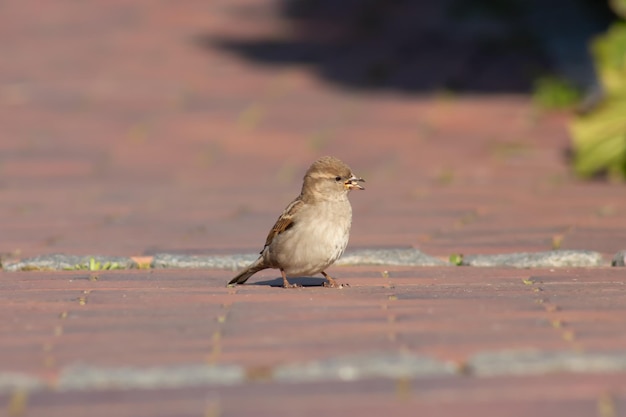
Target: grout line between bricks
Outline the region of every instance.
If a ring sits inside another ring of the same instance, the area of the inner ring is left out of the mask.
[[[523,280],[523,283],[530,286],[535,294],[535,303],[542,305],[545,312],[547,321],[563,341],[565,341],[574,351],[582,351],[585,349],[582,345],[576,338],[576,333],[571,327],[571,323],[567,323],[563,318],[563,308],[559,305],[550,301],[550,296],[547,294],[542,282],[539,278],[532,277]]]
[[[223,328],[226,324],[232,303],[222,303],[220,312],[216,318],[218,325],[217,329],[213,333],[211,337],[211,350],[208,357],[207,362],[210,364],[214,364],[218,363],[221,355],[222,349],[222,340]]]
[[[96,271],[116,269],[162,269],[166,268],[173,269],[187,268],[192,269],[217,269],[236,270],[247,266],[257,258],[258,254],[204,255],[186,255],[165,253],[147,257],[129,257],[85,256],[58,254],[43,255],[2,264],[2,269],[9,272],[28,271],[87,270],[92,272]],[[501,254],[491,255],[471,255],[463,256],[460,263],[463,266],[532,268],[587,267],[610,266],[599,252],[581,250],[555,250],[546,252]],[[339,266],[374,265],[383,266],[455,266],[451,263],[426,254],[414,248],[379,248],[377,249],[357,249],[349,250],[335,264]],[[614,258],[612,266],[623,266],[614,260],[621,256],[622,250]]]
[[[573,351],[552,352],[540,351],[489,351],[477,353],[468,359],[466,368],[460,369],[457,363],[406,352],[391,351],[358,354],[305,362],[291,362],[272,367],[259,367],[252,369],[230,364],[198,364],[146,367],[101,367],[86,365],[72,365],[62,369],[53,388],[42,378],[31,374],[11,372],[0,372],[0,393],[10,393],[17,398],[13,401],[19,405],[21,398],[27,398],[28,393],[53,389],[61,392],[106,390],[113,389],[152,389],[209,386],[239,385],[259,381],[302,383],[322,381],[351,381],[377,378],[392,379],[398,382],[431,377],[451,376],[464,378],[471,377],[520,376],[542,375],[556,372],[577,374],[600,373],[626,373],[626,352],[600,353]]]

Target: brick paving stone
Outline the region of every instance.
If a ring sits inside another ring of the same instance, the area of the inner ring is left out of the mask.
[[[5,385],[1,398],[7,408],[16,395],[27,395],[26,408],[36,415],[48,409],[52,415],[80,415],[83,407],[94,407],[95,416],[106,413],[160,415],[154,401],[168,414],[185,415],[216,407],[225,414],[243,415],[258,407],[260,415],[324,412],[335,414],[348,411],[374,415],[384,408],[403,415],[414,409],[450,415],[466,407],[470,415],[519,407],[512,415],[524,415],[521,410],[547,416],[551,409],[580,415],[600,407],[623,407],[626,372],[619,367],[626,350],[623,282],[620,268],[529,269],[426,267],[334,267],[332,272],[350,287],[338,290],[315,287],[288,290],[268,286],[277,274],[266,270],[248,285],[225,288],[230,272],[218,270],[157,270],[0,273],[0,313],[4,319],[0,328],[0,376],[18,373],[58,388],[60,392],[42,387],[17,390]],[[81,367],[104,381],[125,369],[132,370],[138,379],[154,387],[120,391],[107,383],[97,390],[87,378],[69,385],[68,375],[79,378]],[[411,361],[398,368],[383,358],[400,358],[407,354],[433,361],[447,376],[408,374]],[[194,380],[194,372],[213,366],[235,366],[245,377],[234,382]],[[324,384],[308,380],[304,371],[318,364],[330,367]],[[302,369],[290,385],[279,381],[287,369]],[[529,375],[517,375],[515,369],[525,362]],[[487,376],[491,369],[500,369],[497,376]],[[248,392],[246,403],[235,400]],[[373,377],[358,377],[373,371]]]
[[[160,252],[206,253],[256,250],[278,212],[298,191],[301,174],[314,157],[328,153],[340,155],[368,180],[368,191],[353,198],[355,220],[351,245],[358,247],[413,245],[433,256],[549,250],[557,239],[563,248],[597,250],[610,257],[623,248],[625,205],[620,184],[580,184],[570,177],[562,155],[568,143],[563,115],[537,114],[526,97],[516,95],[437,97],[360,93],[337,89],[321,81],[311,69],[291,64],[280,68],[255,65],[197,39],[275,35],[285,37],[285,29],[269,3],[254,5],[258,19],[244,19],[235,3],[189,1],[174,8],[142,1],[127,5],[90,2],[77,9],[69,2],[57,3],[55,10],[72,12],[34,13],[32,1],[2,5],[3,47],[11,58],[0,67],[2,140],[0,146],[2,254],[5,259],[56,253],[129,256]]]

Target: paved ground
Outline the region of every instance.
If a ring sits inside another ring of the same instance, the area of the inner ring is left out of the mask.
[[[565,160],[568,139],[564,115],[538,113],[523,94],[406,95],[396,91],[357,90],[325,82],[308,64],[262,65],[211,44],[211,38],[251,39],[295,36],[296,28],[276,16],[269,1],[182,2],[57,2],[48,5],[25,1],[0,3],[0,28],[3,56],[0,72],[0,246],[3,262],[43,254],[58,253],[136,256],[159,253],[210,254],[247,253],[259,250],[267,230],[283,207],[299,190],[301,175],[313,158],[327,153],[341,157],[367,180],[367,191],[352,195],[354,217],[351,248],[415,247],[433,256],[549,250],[555,247],[599,251],[607,261],[626,246],[626,202],[623,185],[572,179]],[[521,415],[618,416],[626,409],[626,338],[624,272],[621,268],[559,269],[409,268],[370,266],[333,268],[332,273],[351,287],[336,291],[313,287],[289,291],[258,284],[229,290],[223,286],[233,272],[213,270],[0,273],[0,415],[181,415],[382,415]],[[276,274],[269,271],[253,282],[274,283]]]

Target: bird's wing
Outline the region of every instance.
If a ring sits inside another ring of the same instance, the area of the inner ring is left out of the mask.
[[[278,235],[292,227],[294,224],[294,216],[304,203],[300,198],[297,198],[287,206],[274,225],[267,236],[264,248],[271,244],[274,238]]]

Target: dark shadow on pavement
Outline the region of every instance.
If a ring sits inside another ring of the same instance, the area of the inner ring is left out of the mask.
[[[326,281],[324,278],[308,277],[298,277],[289,279],[290,284],[295,284],[302,287],[322,287]],[[276,287],[283,287],[283,282],[282,278],[277,278],[270,280],[259,281],[248,283],[246,285],[258,285]]]
[[[581,83],[589,83],[584,78],[593,77],[585,41],[594,33],[604,30],[611,18],[603,2],[584,0],[432,0],[280,0],[269,5],[251,3],[244,9],[232,10],[244,25],[254,19],[280,18],[290,29],[287,33],[265,38],[222,37],[202,34],[195,41],[204,48],[215,48],[242,56],[249,60],[268,65],[306,65],[315,68],[321,77],[347,88],[399,90],[405,92],[434,92],[441,91],[494,93],[503,92],[529,92],[532,88],[533,80],[543,74],[561,71],[563,65],[585,67],[583,74],[564,74],[581,80],[572,80]]]

